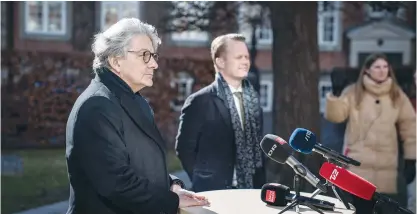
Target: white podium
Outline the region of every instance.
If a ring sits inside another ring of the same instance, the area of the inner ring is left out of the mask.
[[[261,199],[261,189],[234,189],[232,190],[222,190],[202,192],[197,193],[200,195],[206,196],[211,203],[211,206],[181,208],[179,214],[276,214],[285,207],[275,207],[265,204]],[[328,214],[332,214],[336,213],[341,214],[354,214],[356,210],[348,210],[338,199],[321,195],[317,195],[315,198],[328,201],[334,203],[336,209],[333,211],[326,211],[322,210],[323,213]],[[319,214],[315,211],[305,206],[300,206],[299,213],[306,214]],[[294,207],[293,209],[287,211],[283,214],[296,214]],[[300,194],[308,197],[312,193],[302,193]]]

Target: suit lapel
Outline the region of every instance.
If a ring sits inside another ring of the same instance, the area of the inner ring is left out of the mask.
[[[165,155],[165,146],[164,141],[162,137],[157,129],[154,124],[153,124],[149,121],[144,113],[139,109],[137,104],[135,100],[134,100],[130,97],[123,94],[120,98],[121,104],[121,105],[130,117],[140,129],[144,131],[146,135],[147,135],[155,141],[163,152]]]
[[[222,99],[221,99],[216,96],[215,98],[214,96],[214,102],[220,113],[223,119],[223,120],[227,126],[232,126],[231,121],[231,117],[230,112],[226,105],[225,104]]]
[[[225,102],[228,102],[217,95],[217,88],[218,86],[216,80],[212,85],[212,89],[211,92],[213,97],[214,95],[214,102],[220,113],[226,125],[231,127],[232,126],[231,121],[231,117],[229,109],[227,103]]]

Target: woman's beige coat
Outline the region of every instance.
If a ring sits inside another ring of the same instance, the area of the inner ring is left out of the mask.
[[[402,91],[396,107],[393,106],[393,102],[388,94],[392,84],[391,78],[382,84],[377,84],[367,76],[364,76],[364,80],[365,92],[359,108],[356,108],[354,98],[355,84],[348,87],[343,91],[340,97],[335,97],[328,93],[326,107],[325,118],[331,122],[338,123],[348,120],[347,126],[344,139],[344,153],[348,156],[361,162],[361,166],[357,167],[352,166],[348,169],[377,186],[377,192],[396,194],[397,192],[398,141],[397,130],[404,144],[404,159],[416,159],[416,117],[411,103],[403,91]]]

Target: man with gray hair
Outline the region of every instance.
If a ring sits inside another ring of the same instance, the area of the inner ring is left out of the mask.
[[[120,20],[105,31],[96,35],[92,48],[95,56],[93,66],[95,77],[87,88],[77,99],[70,114],[67,124],[66,137],[66,155],[70,186],[69,206],[67,214],[88,214],[92,213],[109,214],[144,214],[177,213],[179,208],[183,207],[208,205],[206,198],[185,190],[182,181],[168,174],[165,157],[165,143],[160,134],[155,123],[152,110],[147,102],[140,94],[140,89],[153,86],[153,75],[158,66],[157,62],[158,56],[156,52],[158,46],[161,42],[154,27],[134,18]]]

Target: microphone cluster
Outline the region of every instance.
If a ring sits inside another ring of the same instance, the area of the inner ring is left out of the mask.
[[[379,203],[385,203],[394,208],[401,213],[413,214],[413,212],[400,206],[397,202],[383,195],[376,192],[376,186],[357,175],[345,169],[349,165],[360,166],[360,162],[343,155],[322,145],[316,141],[316,136],[311,131],[301,128],[297,128],[292,134],[288,143],[283,139],[275,135],[269,134],[265,135],[260,144],[262,151],[272,160],[281,164],[287,164],[295,171],[294,183],[295,195],[290,193],[290,188],[280,184],[268,183],[263,186],[261,192],[261,200],[267,204],[273,206],[287,206],[279,213],[283,213],[295,206],[298,212],[298,205],[305,205],[322,214],[321,210],[334,210],[335,204],[325,201],[313,198],[321,192],[327,192],[327,188],[331,186],[337,198],[342,201],[347,209],[351,209],[344,196],[342,190],[362,199]],[[328,160],[321,167],[319,174],[327,181],[323,183],[301,163],[293,156],[293,151],[297,151],[306,154],[313,152],[319,153]],[[298,190],[299,180],[300,176],[303,178],[317,189],[310,197],[301,196]],[[357,210],[358,214],[361,211]]]

